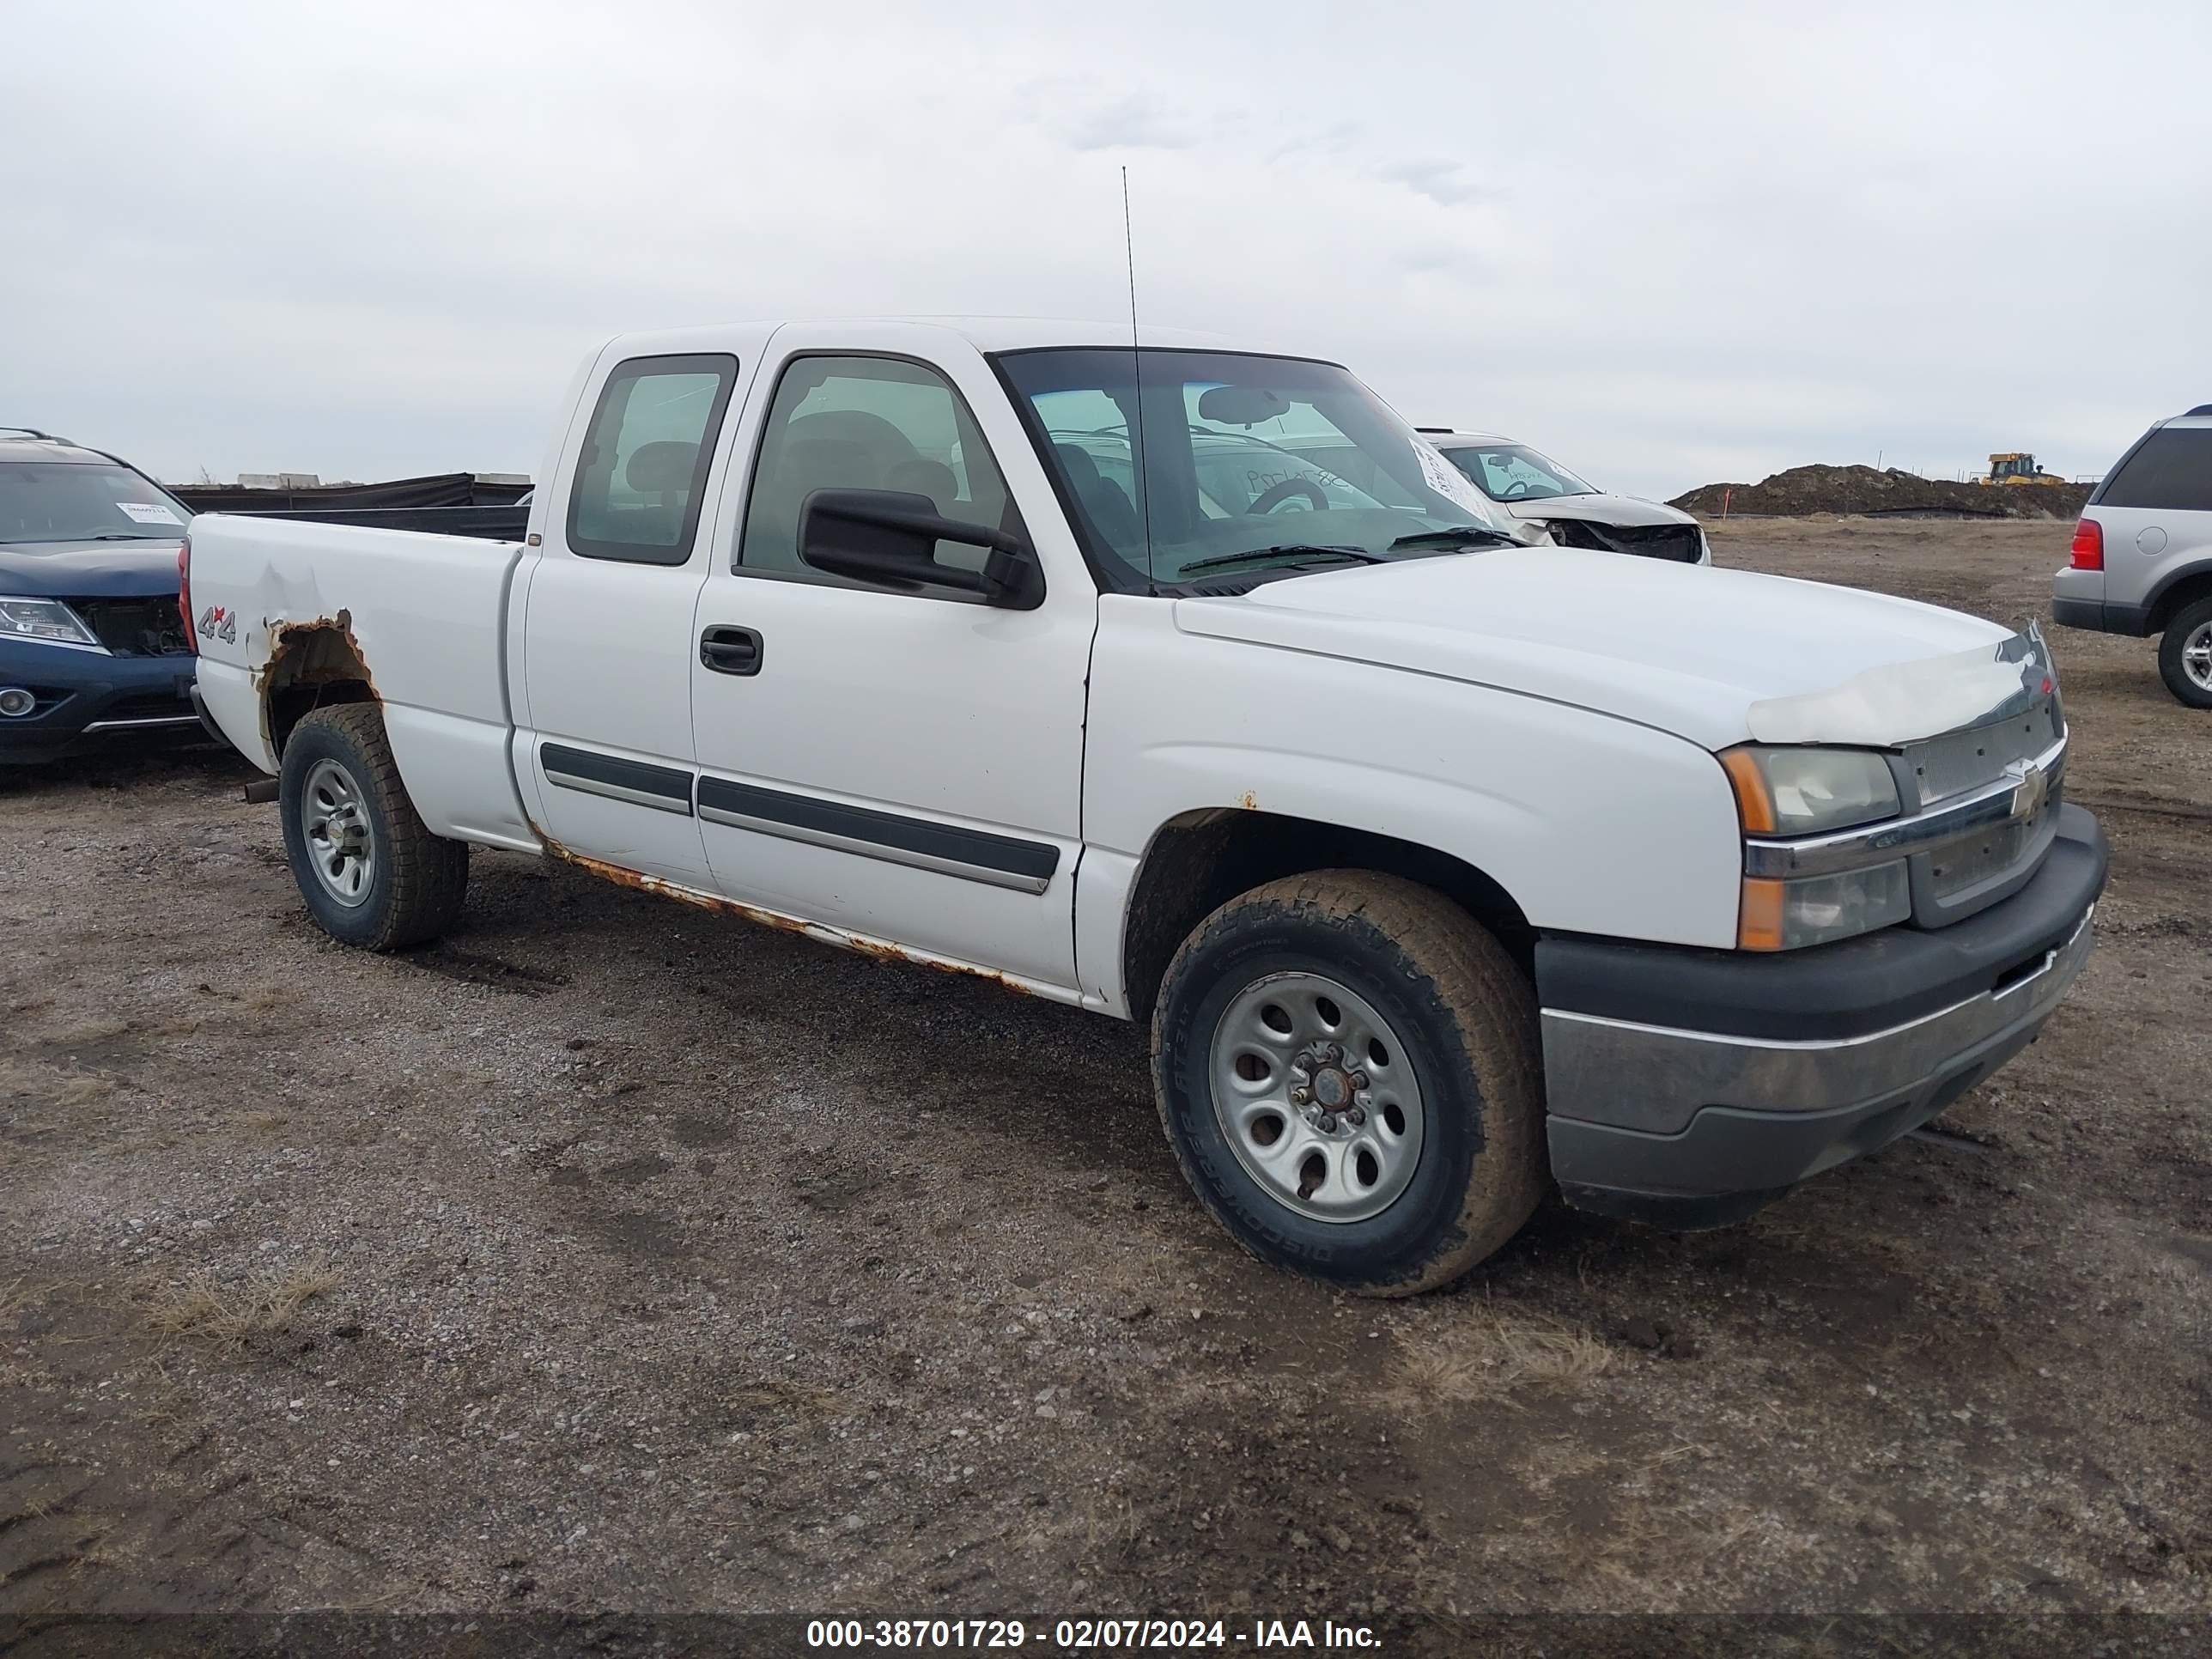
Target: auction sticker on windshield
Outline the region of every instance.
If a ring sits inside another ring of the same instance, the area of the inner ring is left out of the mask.
[[[1431,445],[1417,438],[1413,442],[1414,452],[1430,489],[1474,514],[1480,521],[1488,521],[1490,515],[1486,505],[1468,481]]]
[[[183,522],[171,507],[159,503],[118,501],[114,505],[134,522],[143,524],[160,524],[180,526]]]

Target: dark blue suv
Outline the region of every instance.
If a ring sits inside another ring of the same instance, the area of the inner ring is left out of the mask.
[[[195,663],[189,625],[179,610],[178,559],[190,511],[148,477],[114,457],[27,428],[0,427],[0,764],[58,759],[131,733],[198,734],[202,728],[191,696]]]

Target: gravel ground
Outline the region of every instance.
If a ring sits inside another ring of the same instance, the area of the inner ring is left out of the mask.
[[[2212,1613],[2212,1146],[2203,1085],[2212,1069],[2212,724],[2166,696],[2144,642],[2055,634],[2075,739],[2069,793],[2101,812],[2116,855],[2098,953],[2042,1040],[1923,1137],[1821,1180],[1742,1227],[1680,1237],[1553,1210],[1456,1290],[1401,1304],[1341,1299],[1253,1263],[1200,1215],[1158,1135],[1137,1030],[919,969],[845,955],[511,855],[478,855],[464,930],[435,949],[383,959],[337,947],[310,926],[283,865],[275,809],[240,804],[240,763],[199,752],[0,777],[0,1651],[49,1614],[324,1609],[547,1616],[738,1610],[1337,1616],[1442,1648],[1516,1612]],[[2016,621],[2044,610],[2065,525],[1736,520],[1714,529],[1720,562],[1865,585]]]

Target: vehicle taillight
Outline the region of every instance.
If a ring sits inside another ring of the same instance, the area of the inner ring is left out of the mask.
[[[2078,521],[2071,545],[2071,568],[2086,570],[2101,570],[2105,568],[2101,524],[2094,519],[2083,518]]]
[[[187,536],[180,544],[177,562],[179,589],[179,604],[184,638],[187,652],[197,654],[196,635],[189,586],[190,543]]]

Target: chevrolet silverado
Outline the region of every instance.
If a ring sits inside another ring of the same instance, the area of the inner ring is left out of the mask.
[[[338,940],[390,951],[454,926],[474,846],[554,858],[683,900],[1150,1024],[1154,1090],[1169,1140],[1199,1198],[1259,1256],[1357,1291],[1400,1295],[1447,1282],[1503,1245],[1551,1190],[1589,1210],[1682,1226],[1723,1224],[1928,1121],[2034,1037],[2083,963],[2107,860],[2095,821],[2060,798],[2068,730],[2040,635],[1866,592],[1568,547],[1527,545],[1439,453],[1341,366],[1182,337],[1015,320],[742,325],[613,339],[578,371],[520,544],[206,514],[193,521],[183,568],[203,704],[234,744],[275,775],[289,864],[313,918]]]

